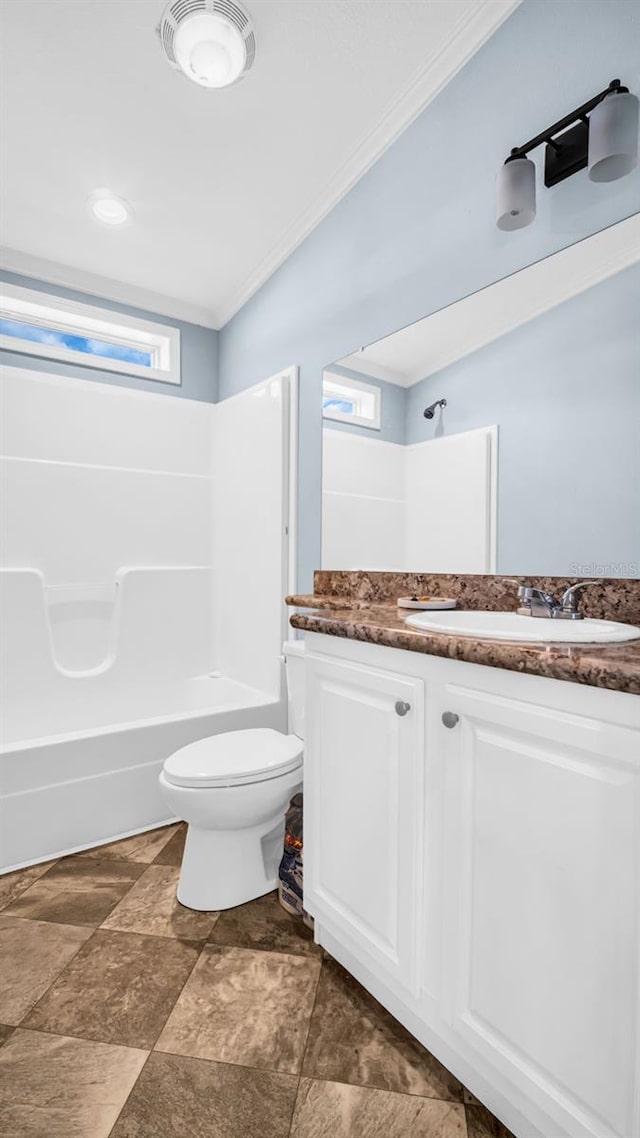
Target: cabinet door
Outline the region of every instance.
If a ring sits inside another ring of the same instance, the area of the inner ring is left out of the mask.
[[[305,831],[304,862],[306,907],[362,960],[403,987],[415,992],[417,937],[421,891],[424,746],[423,737],[423,685],[421,680],[310,655],[307,659],[307,702],[305,744]]]
[[[446,765],[445,814],[445,1016],[457,1036],[460,1051],[484,1059],[555,1120],[558,1133],[584,1138],[638,1138],[638,1032],[640,768],[640,733],[608,723],[449,684],[443,706],[461,717],[453,730],[440,727]]]

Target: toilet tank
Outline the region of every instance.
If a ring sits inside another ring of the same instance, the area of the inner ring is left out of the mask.
[[[300,738],[304,738],[305,684],[305,644],[303,640],[285,642],[283,649],[288,700],[288,727],[289,733],[294,734]]]

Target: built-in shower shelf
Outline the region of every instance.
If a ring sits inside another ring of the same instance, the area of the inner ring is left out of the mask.
[[[8,659],[13,659],[11,674],[18,690],[22,681],[38,688],[33,697],[46,700],[59,697],[57,690],[61,678],[90,680],[109,675],[121,681],[139,669],[143,675],[163,679],[177,675],[181,656],[192,674],[206,674],[210,668],[207,630],[210,617],[210,565],[157,565],[153,566],[128,566],[118,569],[112,581],[47,583],[41,571],[32,567],[3,570],[0,574],[3,613],[2,622],[6,632]]]

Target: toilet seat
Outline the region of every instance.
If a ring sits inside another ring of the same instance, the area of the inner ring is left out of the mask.
[[[192,788],[225,787],[262,782],[293,771],[302,765],[303,741],[294,735],[285,735],[270,728],[257,728],[228,732],[199,740],[177,751],[167,759],[164,765],[164,777],[173,785]]]

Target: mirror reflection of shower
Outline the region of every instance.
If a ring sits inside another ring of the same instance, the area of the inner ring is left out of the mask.
[[[430,420],[434,419],[435,409],[439,407],[443,408],[447,406],[447,400],[443,398],[436,401],[430,405],[424,410],[423,414],[426,419]]]

